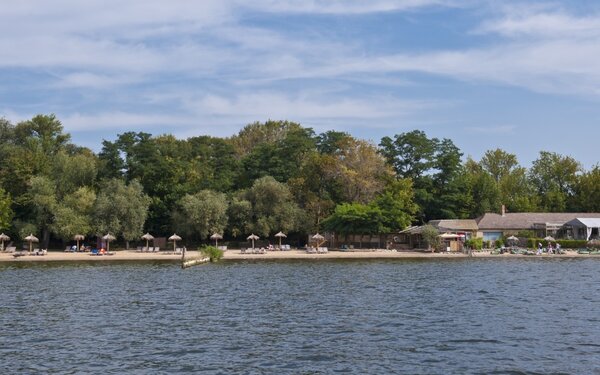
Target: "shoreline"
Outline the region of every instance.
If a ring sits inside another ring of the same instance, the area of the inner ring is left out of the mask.
[[[278,251],[269,251],[264,254],[242,254],[240,250],[233,249],[225,251],[222,261],[247,260],[300,260],[305,259],[309,260],[328,259],[454,259],[487,258],[505,259],[514,258],[549,259],[572,258],[600,258],[599,256],[584,254],[579,254],[575,251],[569,251],[565,254],[557,255],[524,255],[510,254],[492,255],[489,251],[477,252],[471,256],[460,253],[435,253],[412,251],[369,250],[365,251],[332,251],[321,254],[313,254],[300,250]],[[75,253],[56,251],[51,251],[42,256],[26,255],[15,258],[12,253],[0,253],[0,262],[51,262],[55,261],[72,262],[84,262],[139,261],[181,261],[181,255],[167,252],[157,253],[144,253],[133,250],[118,250],[113,255],[93,256],[89,253]],[[202,257],[198,251],[188,251],[186,261]]]

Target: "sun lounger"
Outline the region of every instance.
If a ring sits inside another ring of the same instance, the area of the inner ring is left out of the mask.
[[[589,249],[585,248],[582,248],[578,249],[577,253],[580,254],[590,254],[590,253]]]
[[[16,251],[16,247],[14,246],[9,246],[11,247],[7,247],[5,251],[9,253],[14,253]]]
[[[21,251],[17,251],[13,253],[13,257],[17,258],[19,257],[24,256],[28,253],[26,251],[22,250]]]
[[[182,254],[182,248],[176,248],[174,254]]]

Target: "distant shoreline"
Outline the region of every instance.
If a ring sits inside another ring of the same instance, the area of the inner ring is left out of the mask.
[[[434,253],[414,251],[397,251],[379,250],[357,251],[332,251],[322,254],[311,254],[301,250],[279,251],[269,251],[264,254],[244,254],[239,250],[232,249],[225,252],[223,260],[290,260],[347,259],[468,259],[470,255],[459,253]],[[181,260],[181,255],[168,252],[154,253],[144,253],[133,250],[120,250],[111,255],[95,256],[88,253],[76,253],[52,251],[43,256],[27,255],[15,258],[12,253],[0,253],[0,262],[50,262],[54,261],[73,262],[81,262],[98,261],[102,262],[119,261],[176,261]],[[511,254],[493,255],[486,251],[473,253],[472,258],[500,258],[504,259],[515,258],[551,259],[570,258],[596,258],[600,260],[600,256],[580,254],[574,251],[569,251],[565,254],[559,255],[551,255],[545,254],[540,256],[532,255],[515,255]],[[188,251],[186,259],[200,258],[200,254],[196,251]]]

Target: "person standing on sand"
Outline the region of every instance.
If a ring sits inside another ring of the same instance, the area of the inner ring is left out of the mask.
[[[543,246],[539,241],[538,246],[538,247],[536,255],[542,255],[542,250]]]

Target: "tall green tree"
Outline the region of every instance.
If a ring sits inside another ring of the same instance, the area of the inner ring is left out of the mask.
[[[544,211],[553,212],[559,212],[572,209],[574,203],[572,199],[574,194],[574,188],[578,178],[578,174],[582,172],[582,165],[570,156],[563,156],[554,152],[541,151],[539,157],[534,161],[529,174],[531,180],[541,200],[541,206]]]
[[[410,178],[413,182],[416,202],[421,209],[417,216],[420,221],[424,222],[436,218],[458,218],[465,209],[455,205],[446,205],[447,201],[451,198],[457,203],[463,200],[457,199],[463,189],[457,182],[461,181],[461,160],[462,154],[450,139],[428,138],[423,131],[415,130],[410,132],[395,135],[393,139],[389,137],[382,138],[380,145],[380,151],[387,161],[393,168],[398,178]]]
[[[144,192],[140,183],[133,179],[127,186],[122,180],[116,179],[106,181],[102,184],[94,206],[94,225],[96,234],[100,236],[107,233],[120,236],[126,241],[126,248],[130,247],[128,242],[137,239],[141,236],[148,212],[150,200]]]
[[[584,173],[579,177],[577,182],[574,187],[574,211],[583,212],[600,212],[600,165],[595,165],[591,170]]]
[[[14,213],[11,207],[12,204],[12,200],[9,194],[0,186],[0,230],[4,230],[8,229],[11,225]]]
[[[178,231],[189,236],[194,236],[204,240],[212,233],[216,232],[222,234],[224,231],[228,221],[227,213],[228,205],[227,196],[223,193],[216,192],[209,190],[204,190],[192,195],[185,195],[178,203],[178,208],[174,214],[174,225]]]
[[[256,180],[252,187],[243,192],[244,199],[251,203],[252,211],[252,218],[250,222],[249,229],[253,232],[264,237],[279,231],[289,232],[301,230],[305,224],[306,217],[304,211],[300,209],[294,201],[290,190],[288,186],[275,180],[274,178],[269,176]]]

